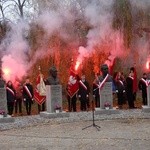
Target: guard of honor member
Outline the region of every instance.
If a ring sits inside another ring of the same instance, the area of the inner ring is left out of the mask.
[[[118,101],[118,105],[119,109],[122,109],[122,106],[124,102],[124,99],[125,87],[124,83],[121,77],[121,72],[118,72],[116,78],[115,82],[116,84],[116,90]]]
[[[19,109],[19,115],[22,115],[22,98],[23,100],[22,95],[23,91],[23,87],[20,82],[19,84],[18,82],[16,89],[16,95],[15,108],[15,112],[17,115]]]
[[[130,69],[130,73],[134,74],[133,75],[133,98],[135,102],[136,100],[136,93],[138,89],[137,82],[137,75],[135,67],[131,67]]]
[[[81,111],[85,111],[89,109],[90,105],[89,104],[89,94],[90,90],[89,87],[89,83],[86,81],[85,76],[86,75],[82,75],[81,78],[81,80],[79,80],[79,88],[78,95],[80,102],[80,107]]]
[[[100,107],[100,99],[99,90],[99,86],[98,82],[99,84],[98,75],[97,73],[95,76],[95,78],[93,82],[93,96],[95,100],[95,105],[96,107]]]
[[[142,96],[143,102],[142,100],[143,105],[147,105],[147,85],[148,87],[147,74],[145,73],[143,73],[143,76],[140,80],[138,84],[139,90],[143,91],[142,92]]]
[[[42,85],[41,83],[40,87],[41,86],[38,91],[41,96],[45,96],[45,101],[41,104],[42,105],[38,104],[38,113],[42,112],[40,111],[45,111],[46,109],[46,80],[44,79],[44,75],[40,73],[39,77],[40,75],[40,80],[42,79]],[[40,82],[41,82],[41,81],[38,81]],[[38,80],[38,79],[37,78],[37,80]],[[39,83],[38,82],[38,84],[39,84]]]
[[[15,100],[16,96],[16,92],[14,87],[11,81],[8,81],[6,85],[7,100],[8,114],[12,116],[14,116],[13,113]]]
[[[130,72],[128,77],[126,79],[126,89],[128,104],[130,109],[135,108],[134,103],[134,97],[133,84],[133,80],[134,80],[133,76],[134,76],[133,72]]]
[[[33,103],[33,87],[31,83],[30,84],[30,80],[31,79],[27,78],[25,83],[23,87],[23,98],[26,108],[27,115],[31,115],[31,107]]]
[[[76,105],[77,99],[77,95],[79,88],[79,83],[80,79],[78,75],[75,73],[73,69],[70,69],[70,75],[69,79],[67,83],[67,89],[66,87],[67,93],[68,107],[68,111],[72,112],[70,111],[76,112],[77,110]]]
[[[76,112],[77,110],[76,106],[77,98],[77,94],[75,93],[71,98],[69,94],[67,94],[68,106],[68,111],[71,112],[71,111]],[[66,90],[69,91],[68,86],[68,84]]]

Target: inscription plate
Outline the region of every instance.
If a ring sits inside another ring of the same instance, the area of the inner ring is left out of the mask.
[[[46,88],[46,95],[47,109],[48,112],[51,113],[55,112],[56,105],[57,106],[61,107],[62,110],[62,85],[47,85]]]
[[[110,108],[114,107],[113,106],[113,102],[112,89],[112,82],[106,82],[100,91],[100,108],[104,109],[106,107],[104,106],[106,102],[110,104]]]

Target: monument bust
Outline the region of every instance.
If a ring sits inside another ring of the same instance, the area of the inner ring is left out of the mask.
[[[46,85],[56,85],[60,84],[60,82],[57,76],[57,72],[58,72],[55,66],[52,66],[49,71],[49,76],[46,81]]]
[[[57,76],[57,72],[58,72],[55,66],[52,66],[49,71],[49,76],[46,80],[46,102],[47,110],[50,114],[51,113],[55,112],[56,108],[56,106],[62,108],[62,84],[61,86],[59,80]]]
[[[109,69],[107,64],[102,64],[100,68],[102,73],[101,77],[100,75],[99,78],[100,83],[101,82],[106,79],[105,83],[106,82],[112,82],[113,80],[112,76],[110,75],[109,74]]]
[[[110,109],[111,108],[113,107],[113,101],[112,103],[113,98],[112,95],[113,79],[111,75],[109,73],[108,65],[106,64],[102,64],[100,69],[101,69],[102,74],[103,75],[99,76],[99,84],[100,88],[99,86],[100,101],[100,108],[104,109],[106,106],[104,105],[108,104]]]

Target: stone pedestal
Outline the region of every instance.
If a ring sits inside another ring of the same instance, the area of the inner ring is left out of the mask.
[[[46,101],[47,105],[46,103],[47,108],[47,112],[50,113],[55,113],[55,108],[57,107],[61,107],[62,110],[62,86],[60,85],[47,85],[46,88]]]
[[[95,110],[95,115],[107,115],[116,114],[120,114],[120,111],[114,108],[108,109],[109,110],[105,109],[97,108]]]
[[[110,105],[110,109],[113,108],[113,103],[112,88],[112,82],[106,82],[102,88],[100,90],[100,107],[101,109],[105,109],[105,105],[104,107],[105,103],[109,103]]]
[[[6,91],[5,87],[1,87],[0,90],[0,111],[4,111],[4,118],[2,114],[0,117],[0,123],[8,123],[16,121],[15,120],[15,119],[8,115],[7,114],[7,104]]]
[[[142,112],[150,113],[150,84],[147,88],[147,104],[149,105],[145,106],[142,106]]]
[[[63,112],[57,113],[41,112],[40,111],[40,116],[44,118],[50,118],[48,119],[53,118],[61,118],[70,117],[70,113]]]
[[[7,113],[7,102],[6,93],[6,89],[4,88],[0,88],[0,111],[5,111],[6,115]]]
[[[15,118],[14,118],[9,115],[6,116],[8,117],[1,117],[0,115],[0,123],[11,123],[15,121]]]

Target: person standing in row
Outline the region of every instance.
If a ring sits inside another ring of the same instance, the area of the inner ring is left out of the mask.
[[[79,83],[78,81],[80,80],[78,74],[77,76],[72,68],[70,71],[69,81],[68,79],[66,90],[67,92],[68,108],[68,111],[71,112],[71,111],[76,112],[77,110],[76,105],[77,99],[77,95],[79,88]]]
[[[27,78],[25,83],[23,87],[23,99],[25,103],[27,115],[31,115],[31,107],[33,103],[33,87],[31,83],[29,78]]]
[[[128,77],[126,79],[126,91],[127,95],[128,103],[130,109],[135,108],[134,103],[134,97],[133,84],[133,80],[134,80],[133,76],[134,76],[133,72],[130,72]]]
[[[143,105],[147,105],[147,88],[148,84],[147,79],[147,75],[148,74],[144,73],[142,78],[140,80],[138,84],[139,90],[143,91],[142,92],[142,96],[143,102],[142,100]]]
[[[22,115],[22,96],[23,88],[21,84],[22,83],[18,83],[16,89],[16,94],[15,107],[15,112],[17,115],[18,111],[19,109],[19,115]]]
[[[10,81],[8,81],[6,85],[7,99],[8,114],[12,116],[14,116],[13,113],[15,100],[16,96],[16,92],[14,88],[13,83]]]
[[[95,78],[93,82],[93,96],[95,100],[95,107],[100,107],[100,101],[99,88],[99,83],[98,85],[99,81],[98,82],[99,79],[98,78],[99,74],[97,74],[96,73]]]
[[[131,67],[130,69],[130,73],[134,74],[133,75],[133,98],[135,102],[136,100],[136,94],[138,89],[137,82],[137,77],[136,68],[135,67]]]
[[[123,81],[121,77],[121,72],[118,72],[115,80],[116,86],[116,90],[118,101],[118,106],[121,110],[124,102],[124,100],[125,86]]]
[[[90,93],[89,87],[89,83],[86,81],[85,76],[86,75],[82,75],[81,78],[81,80],[79,80],[79,88],[78,95],[80,102],[80,107],[81,111],[85,111],[89,109],[90,105],[89,104],[89,91]]]

